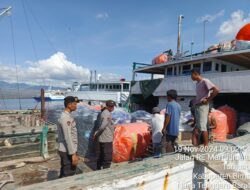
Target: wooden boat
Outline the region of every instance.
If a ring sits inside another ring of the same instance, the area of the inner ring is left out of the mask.
[[[56,150],[56,125],[52,123],[42,122],[40,118],[40,111],[27,110],[23,111],[21,110],[13,111],[0,111],[0,162],[3,161],[16,159],[21,158],[33,157],[42,155],[43,156],[47,156],[44,154],[55,152]]]

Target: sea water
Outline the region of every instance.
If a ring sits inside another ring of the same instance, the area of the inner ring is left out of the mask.
[[[41,103],[36,101],[33,99],[0,99],[0,110],[19,110],[36,109],[40,109],[41,107]],[[48,108],[52,108],[56,105],[62,105],[63,107],[63,101],[57,101],[53,102],[47,102],[45,103],[46,109]]]

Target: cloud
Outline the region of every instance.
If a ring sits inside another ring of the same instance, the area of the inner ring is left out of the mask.
[[[68,60],[65,54],[61,52],[58,52],[53,55],[47,59],[36,61],[38,62],[26,62],[30,65],[26,68],[18,66],[18,72],[19,82],[36,85],[47,85],[65,87],[69,87],[73,82],[77,81],[81,82],[85,82],[89,81],[90,74],[90,70],[81,66],[75,64]],[[12,83],[16,82],[16,69],[12,65],[8,65],[0,64],[0,81],[12,82]],[[115,80],[120,79],[120,76],[112,73],[106,73],[102,79],[109,80]]]
[[[104,13],[99,13],[96,15],[96,19],[101,19],[105,20],[109,18],[109,14],[106,12],[102,12]]]
[[[222,16],[224,16],[225,11],[224,10],[220,10],[219,12],[213,15],[207,14],[203,16],[198,18],[196,21],[198,23],[199,23],[203,22],[207,20],[207,21],[212,22],[218,18]]]
[[[245,19],[244,16],[244,12],[241,10],[237,10],[231,14],[231,16],[230,20],[224,21],[219,28],[219,29],[216,35],[219,39],[224,40],[234,39],[237,33],[242,26],[249,22],[250,22],[250,13]]]

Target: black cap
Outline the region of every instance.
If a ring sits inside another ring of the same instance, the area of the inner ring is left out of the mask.
[[[168,90],[167,92],[167,96],[170,96],[171,98],[176,100],[177,98],[177,91],[173,89],[172,90]]]
[[[112,107],[116,106],[116,103],[112,100],[107,100],[106,103],[107,108],[108,107]]]
[[[79,97],[68,96],[64,98],[64,103],[65,107],[70,103],[77,102],[75,103],[79,103],[81,101],[77,98]]]

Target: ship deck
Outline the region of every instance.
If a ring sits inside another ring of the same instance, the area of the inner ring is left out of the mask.
[[[208,59],[216,59],[227,62],[231,63],[235,63],[238,65],[250,68],[250,63],[249,65],[250,59],[250,49],[245,49],[247,50],[238,50],[226,52],[220,52],[213,54],[203,54],[199,56],[189,57],[185,57],[175,60],[170,61],[162,64],[142,66],[135,68],[133,72],[137,73],[156,74],[160,74],[164,75],[166,66],[173,65],[183,64],[188,64],[194,62],[196,62]]]

